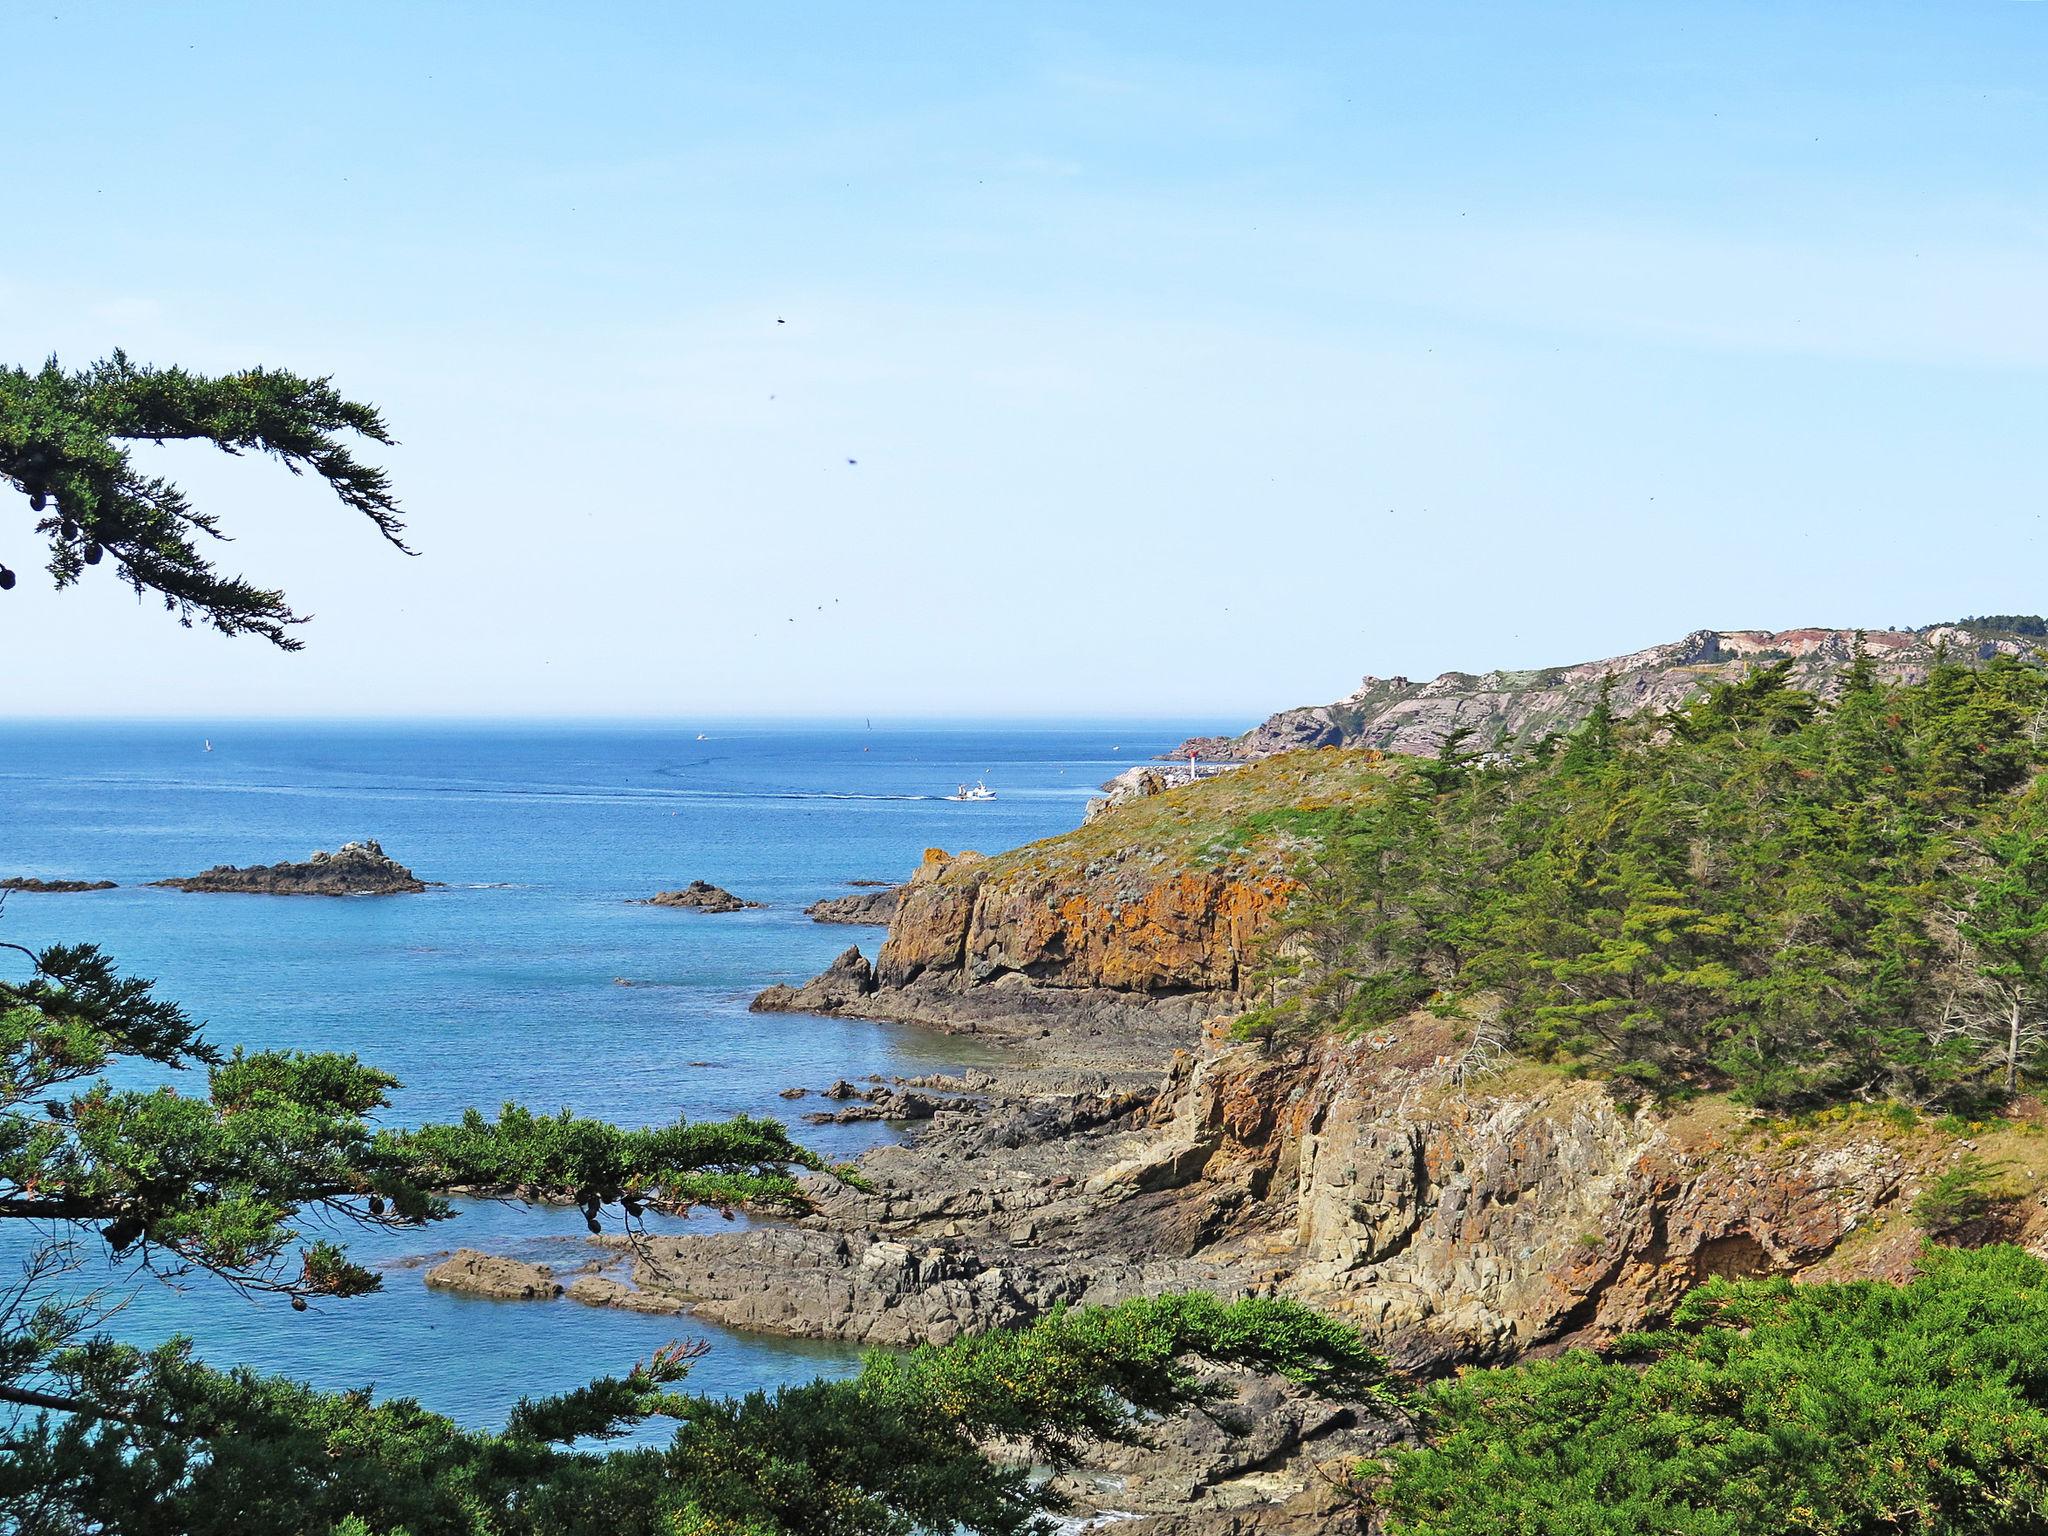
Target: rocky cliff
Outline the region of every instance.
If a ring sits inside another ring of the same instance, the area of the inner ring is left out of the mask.
[[[1238,738],[1195,737],[1175,749],[1174,757],[1193,751],[1210,760],[1251,760],[1305,747],[1364,747],[1420,755],[1432,754],[1452,730],[1469,729],[1472,748],[1485,750],[1511,739],[1527,743],[1572,728],[1590,712],[1605,679],[1613,678],[1613,704],[1623,714],[1671,708],[1710,683],[1735,680],[1759,664],[1790,659],[1793,685],[1825,696],[1833,693],[1860,640],[1883,677],[1909,682],[1921,680],[1941,655],[1982,661],[1999,654],[2030,656],[2047,643],[2036,630],[2039,620],[2008,619],[1936,625],[1914,630],[1795,629],[1783,631],[1697,630],[1681,640],[1616,657],[1539,670],[1444,673],[1427,682],[1367,676],[1355,692],[1331,704],[1283,710]]]
[[[1974,1134],[1870,1109],[1836,1111],[1793,1126],[1712,1098],[1666,1113],[1621,1104],[1599,1084],[1528,1066],[1476,1073],[1454,1027],[1420,1017],[1371,1039],[1274,1051],[1212,1033],[1147,1089],[1117,1088],[1094,1076],[980,1074],[914,1146],[882,1148],[862,1160],[873,1194],[816,1184],[821,1214],[794,1226],[651,1240],[635,1274],[641,1287],[731,1326],[896,1345],[1027,1319],[1059,1303],[1094,1303],[1187,1286],[1288,1295],[1355,1319],[1407,1369],[1425,1374],[1567,1343],[1597,1344],[1660,1319],[1686,1290],[1711,1276],[1899,1275],[1923,1237],[1911,1206],[1925,1184],[1972,1149],[2006,1161],[2037,1191],[2048,1155],[2028,1121],[1977,1128]],[[2006,1235],[2039,1242],[2048,1224],[2037,1192],[2011,1209]]]
[[[899,893],[886,940],[872,962],[851,950],[804,987],[773,987],[756,999],[756,1010],[833,1012],[911,1021],[957,1031],[1053,1041],[1046,1049],[1072,1066],[1099,1040],[1098,1060],[1160,1053],[1134,1050],[1132,1041],[1189,1043],[1194,1027],[1237,997],[1258,964],[1260,942],[1297,887],[1291,868],[1302,840],[1270,816],[1332,804],[1360,794],[1386,771],[1370,754],[1334,751],[1299,754],[1133,801],[1069,834],[994,856],[932,849]]]

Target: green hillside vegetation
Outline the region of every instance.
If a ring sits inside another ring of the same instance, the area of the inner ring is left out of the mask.
[[[1051,874],[1074,874],[1116,863],[1199,867],[1280,868],[1307,849],[1313,828],[1367,794],[1389,771],[1379,753],[1324,749],[1285,753],[1199,782],[1123,802],[1112,815],[1089,821],[1073,831],[991,856],[982,869],[989,874],[1015,869]]]
[[[1977,667],[1945,664],[1916,686],[1885,685],[1859,657],[1832,706],[1788,686],[1784,662],[1760,668],[1661,718],[1622,720],[1605,703],[1572,735],[1481,758],[1455,739],[1435,758],[1381,766],[1340,802],[1248,812],[1220,841],[1264,841],[1293,829],[1312,851],[1300,861],[1308,890],[1273,943],[1267,1002],[1239,1024],[1248,1035],[1379,1026],[1422,1006],[1473,1017],[1512,1049],[1662,1095],[1717,1088],[1754,1104],[1791,1108],[1863,1097],[1980,1110],[2011,1096],[2038,1062],[2048,1008],[2048,791],[2039,779],[2048,714],[2048,674],[2008,657]]]
[[[1884,1531],[1975,1536],[2039,1531],[2048,1495],[2048,1266],[2013,1246],[1930,1251],[1911,1284],[1714,1280],[1687,1298],[1665,1330],[1624,1339],[1608,1359],[1578,1350],[1551,1361],[1466,1373],[1427,1391],[1417,1409],[1427,1447],[1394,1453],[1381,1468],[1377,1494],[1390,1536],[1854,1536]]]

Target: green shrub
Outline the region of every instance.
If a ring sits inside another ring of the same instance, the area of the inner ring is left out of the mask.
[[[2048,1499],[2048,1268],[2017,1248],[2003,1246],[1967,1251],[1931,1249],[1912,1284],[1795,1285],[1787,1281],[1711,1282],[1685,1300],[1668,1329],[1623,1340],[1612,1359],[1581,1351],[1524,1367],[1470,1372],[1431,1391],[1422,1410],[1428,1445],[1388,1457],[1378,1495],[1389,1536],[1868,1536],[1882,1532],[1950,1536],[2038,1536]]]

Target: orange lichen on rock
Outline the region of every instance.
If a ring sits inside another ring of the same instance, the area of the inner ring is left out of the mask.
[[[1283,908],[1297,883],[1274,872],[1140,867],[1112,860],[1096,868],[1052,867],[1012,856],[996,859],[931,850],[903,895],[877,968],[884,986],[903,986],[938,972],[958,971],[961,985],[981,985],[1007,974],[1019,974],[1045,984],[1142,992],[1231,991],[1239,986],[1259,940]]]

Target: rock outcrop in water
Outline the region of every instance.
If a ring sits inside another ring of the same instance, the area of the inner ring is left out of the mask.
[[[564,1289],[547,1265],[522,1262],[465,1248],[425,1271],[424,1282],[431,1286],[494,1299],[509,1300],[551,1299],[562,1294]]]
[[[695,910],[711,913],[727,913],[761,907],[761,903],[741,899],[730,892],[701,880],[693,880],[683,889],[661,892],[645,901],[647,905]]]
[[[1671,708],[1709,683],[1736,680],[1758,665],[1789,659],[1793,686],[1832,697],[1860,639],[1882,677],[1905,682],[1921,681],[1941,656],[1980,661],[1998,655],[2032,656],[2047,642],[2038,634],[1967,622],[1906,630],[1796,629],[1778,632],[1697,630],[1679,641],[1612,658],[1553,668],[1473,674],[1449,671],[1427,682],[1367,676],[1355,692],[1331,704],[1284,709],[1242,736],[1190,738],[1170,755],[1181,758],[1191,751],[1209,760],[1251,760],[1308,747],[1364,747],[1420,755],[1433,754],[1452,730],[1470,730],[1470,747],[1484,751],[1509,738],[1527,744],[1578,725],[1596,704],[1604,679],[1613,678],[1613,706],[1622,714]]]
[[[895,914],[901,895],[901,887],[887,886],[837,897],[822,899],[805,908],[806,915],[820,923],[886,926]]]
[[[306,862],[241,867],[217,866],[195,876],[157,881],[150,884],[189,892],[340,896],[414,893],[426,890],[426,882],[385,854],[376,840],[346,842],[335,852],[315,851]]]
[[[876,990],[873,966],[856,946],[843,951],[822,974],[800,987],[772,986],[753,998],[750,1011],[772,1013],[809,1013],[830,1014],[856,1011]]]
[[[96,881],[62,880],[50,881],[26,877],[0,878],[0,892],[16,891],[39,894],[65,894],[97,891],[117,888],[116,882],[104,880]]]

